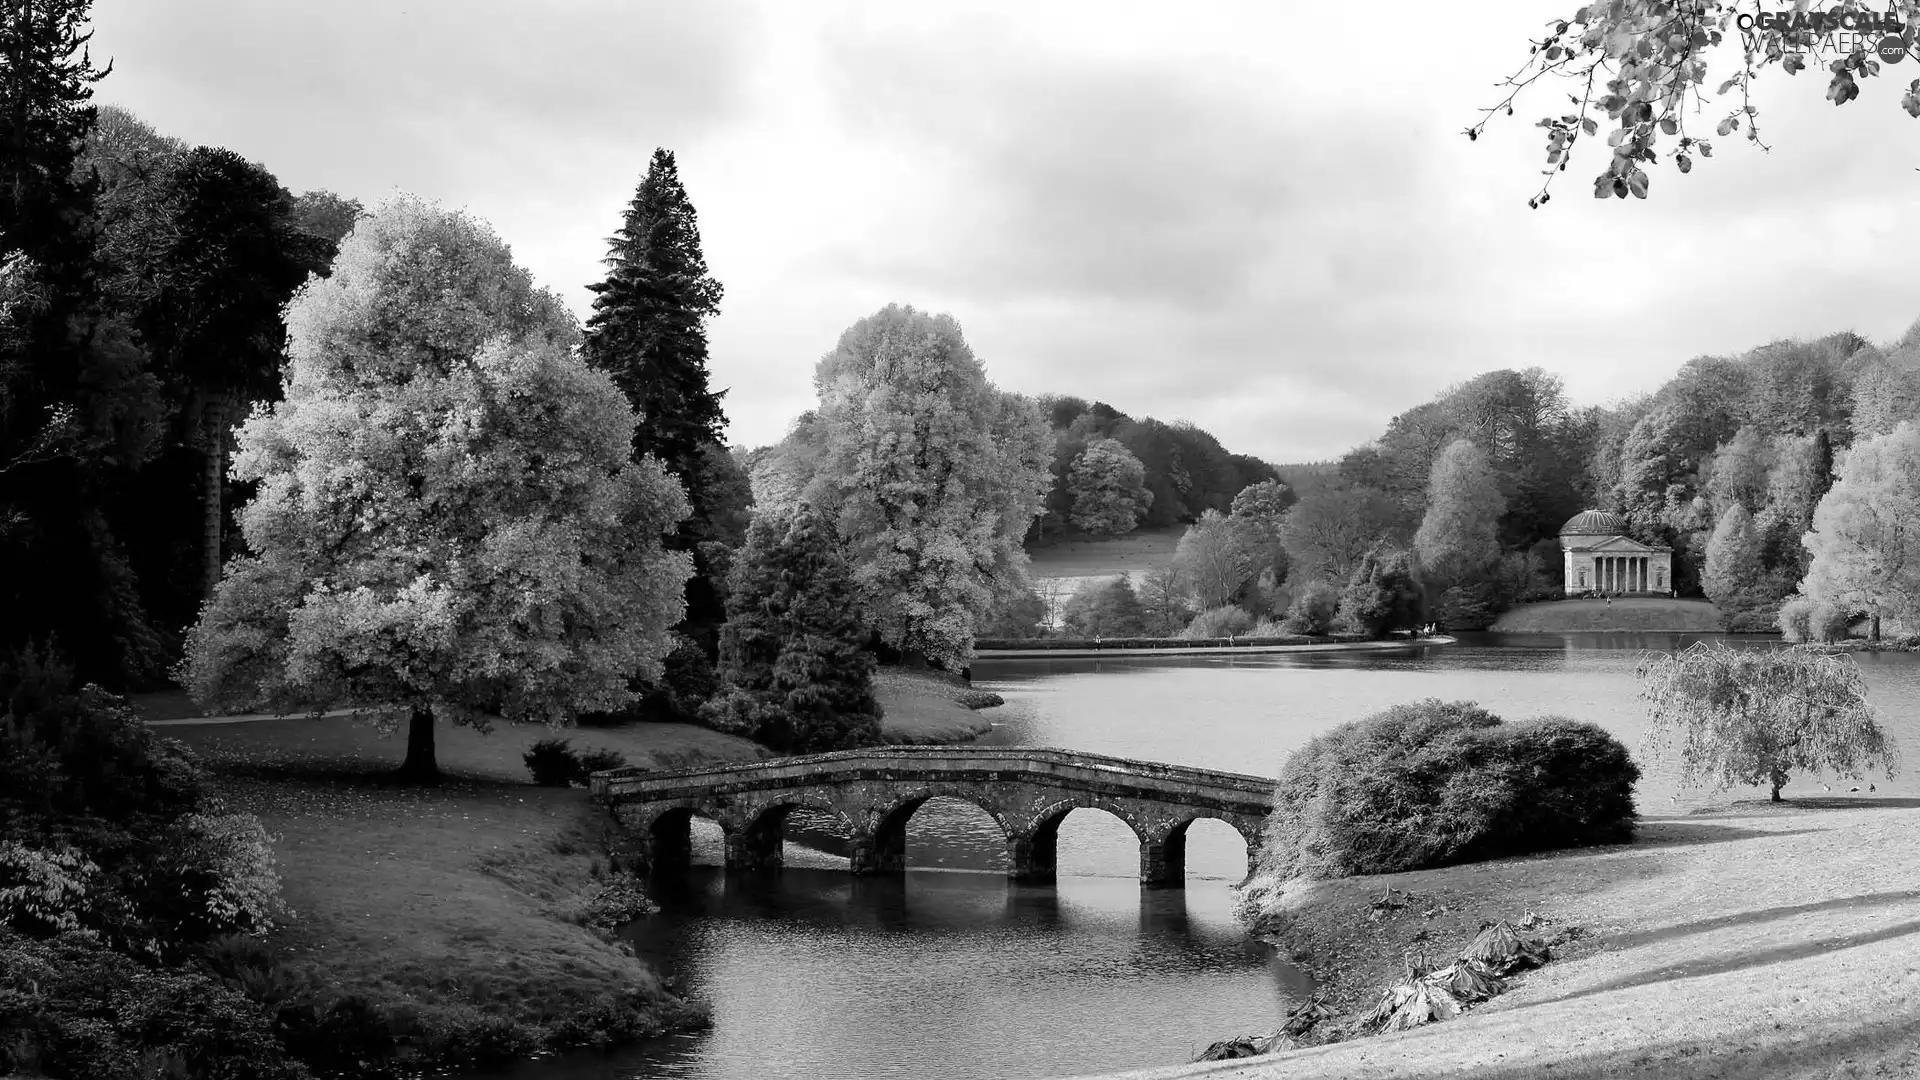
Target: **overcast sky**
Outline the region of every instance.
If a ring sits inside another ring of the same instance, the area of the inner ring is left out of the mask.
[[[846,326],[892,301],[953,314],[1001,387],[1102,400],[1128,413],[1197,422],[1235,449],[1282,462],[1328,458],[1376,435],[1389,417],[1478,372],[1537,364],[1562,375],[1576,403],[1601,403],[1656,386],[1687,358],[1845,328],[1887,340],[1920,316],[1920,125],[1896,104],[1920,63],[1897,65],[1839,110],[1823,100],[1824,74],[1770,75],[1756,99],[1772,154],[1727,138],[1685,178],[1663,163],[1647,201],[1590,198],[1606,149],[1595,139],[1560,179],[1548,207],[1527,209],[1543,163],[1539,115],[1565,111],[1569,87],[1542,85],[1475,144],[1460,133],[1498,93],[1556,7],[1518,1],[1353,4],[1037,2],[634,0],[96,0],[94,53],[115,63],[98,94],[188,142],[222,145],[266,165],[293,191],[326,188],[373,204],[406,189],[489,220],[533,274],[584,314],[611,234],[656,145],[672,149],[701,219],[707,259],[727,293],[711,330],[712,366],[738,444],[771,443],[813,399],[812,369]],[[1709,97],[1708,131],[1726,105]]]

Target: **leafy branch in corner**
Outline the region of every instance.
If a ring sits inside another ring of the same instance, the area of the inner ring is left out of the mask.
[[[1875,46],[1895,35],[1910,56],[1920,35],[1920,0],[1897,0],[1878,10],[1866,0],[1842,0],[1827,11],[1807,11],[1805,2],[1779,12],[1763,0],[1596,0],[1569,18],[1550,21],[1545,37],[1531,41],[1529,61],[1499,84],[1506,95],[1463,133],[1475,141],[1497,115],[1512,115],[1518,97],[1549,74],[1581,83],[1581,92],[1568,94],[1576,112],[1537,121],[1547,133],[1545,179],[1528,204],[1535,209],[1549,201],[1553,179],[1568,167],[1574,146],[1583,138],[1600,134],[1600,122],[1591,113],[1602,110],[1612,125],[1606,140],[1611,152],[1608,166],[1593,179],[1594,198],[1647,198],[1650,180],[1647,170],[1666,155],[1683,175],[1691,171],[1696,158],[1713,157],[1713,142],[1688,132],[1684,107],[1691,96],[1695,113],[1706,109],[1707,52],[1734,39],[1741,48],[1740,68],[1718,86],[1716,98],[1738,88],[1741,101],[1716,123],[1714,137],[1726,138],[1744,130],[1747,140],[1766,152],[1750,93],[1754,77],[1773,64],[1792,75],[1815,66],[1830,73],[1825,97],[1838,107],[1860,96],[1860,80],[1882,73]],[[1920,78],[1906,87],[1899,104],[1912,116],[1920,119]]]

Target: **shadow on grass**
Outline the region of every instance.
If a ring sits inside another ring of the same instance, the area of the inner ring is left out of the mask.
[[[1772,838],[1825,832],[1830,830],[1822,829],[1771,830],[1744,828],[1732,825],[1662,819],[1656,822],[1642,821],[1639,825],[1635,842],[1620,847],[1630,849],[1676,847],[1761,838]]]
[[[1826,900],[1739,913],[1648,930],[1608,936],[1605,943],[1610,950],[1621,950],[1668,941],[1700,933],[1737,926],[1748,926],[1820,912],[1863,909],[1906,903],[1920,903],[1920,890],[1904,890],[1842,897]]]
[[[1561,1080],[1606,1080],[1626,1076],[1662,1077],[1672,1080],[1733,1080],[1737,1078],[1852,1078],[1913,1076],[1920,1073],[1920,1016],[1910,1014],[1845,1030],[1810,1034],[1802,1028],[1756,1045],[1721,1035],[1648,1046],[1634,1046],[1560,1062],[1524,1061],[1473,1070],[1474,1080],[1528,1080],[1546,1075]]]
[[[444,771],[438,785],[425,785],[399,774],[396,763],[373,763],[362,759],[325,757],[252,760],[208,755],[204,760],[205,767],[215,775],[237,779],[278,783],[295,783],[366,790],[465,793],[517,791],[523,793],[534,784],[504,780],[498,777],[451,770]]]
[[[1718,806],[1697,808],[1689,813],[1689,817],[1735,816],[1744,813],[1779,813],[1796,810],[1891,809],[1907,809],[1920,808],[1920,798],[1847,794],[1834,796],[1789,798],[1777,803],[1762,799],[1748,800]]]
[[[1515,1011],[1611,992],[1682,979],[1715,975],[1798,960],[1839,950],[1906,938],[1920,933],[1920,920],[1910,920],[1880,930],[1848,935],[1840,935],[1768,949],[1741,952],[1718,960],[1672,965],[1596,985],[1570,994],[1527,1002],[1514,1006]],[[1786,916],[1760,912],[1753,921]],[[1733,919],[1727,925],[1736,925],[1741,920]],[[1911,898],[1914,894],[1904,893],[1901,898]]]

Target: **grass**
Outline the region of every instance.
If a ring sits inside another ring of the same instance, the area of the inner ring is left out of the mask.
[[[1037,580],[1064,578],[1112,577],[1122,574],[1138,575],[1170,564],[1176,547],[1185,530],[1185,525],[1165,528],[1135,531],[1116,538],[1102,540],[1074,539],[1030,551],[1031,575]]]
[[[427,1042],[454,1053],[478,1043],[512,1053],[652,1035],[702,1024],[705,1011],[679,998],[625,948],[585,926],[586,905],[606,873],[597,834],[600,818],[584,790],[533,787],[519,755],[546,729],[501,724],[490,734],[442,726],[436,749],[448,782],[433,790],[393,787],[384,778],[404,754],[404,740],[380,735],[370,723],[335,718],[165,724],[160,731],[195,748],[209,764],[220,792],[236,808],[257,814],[273,837],[284,895],[295,915],[269,941],[280,969],[292,983],[327,987],[410,1017]],[[683,725],[634,725],[626,728],[572,730],[575,745],[619,749],[634,763],[660,767],[766,757],[767,750],[745,740]],[[148,698],[149,715],[180,712],[179,700]]]
[[[1710,601],[1695,599],[1642,598],[1615,598],[1610,607],[1604,599],[1552,601],[1519,606],[1501,615],[1491,630],[1502,633],[1606,632],[1613,631],[1648,632],[1718,632],[1725,628],[1721,613]]]
[[[992,729],[992,722],[959,702],[958,695],[967,688],[958,677],[930,671],[920,672],[894,668],[884,668],[875,674],[876,692],[885,710],[882,726],[882,737],[891,745],[947,744],[968,741]]]
[[[1263,906],[1263,922],[1323,984],[1337,1005],[1363,1005],[1397,974],[1403,950],[1425,948],[1437,957],[1462,946],[1484,920],[1538,913],[1555,929],[1580,927],[1585,935],[1557,950],[1553,962],[1462,1018],[1402,1033],[1322,1046],[1239,1062],[1142,1072],[1138,1080],[1184,1076],[1342,1080],[1454,1076],[1602,1078],[1621,1077],[1892,1077],[1920,1072],[1920,1029],[1910,1005],[1920,998],[1920,799],[1737,804],[1706,815],[1645,821],[1635,844],[1420,872],[1326,882],[1283,893]],[[1377,909],[1389,885],[1407,906]]]

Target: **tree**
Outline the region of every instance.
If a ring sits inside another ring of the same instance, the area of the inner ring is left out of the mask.
[[[235,559],[190,635],[182,680],[205,706],[287,712],[345,707],[409,727],[404,777],[437,779],[433,734],[436,717],[485,729],[488,715],[554,724],[630,701],[629,677],[656,675],[670,644],[667,628],[681,618],[688,557],[662,548],[662,537],[689,513],[678,484],[651,457],[631,460],[633,413],[610,379],[574,358],[577,329],[560,301],[513,264],[507,247],[480,223],[407,197],[386,204],[346,240],[329,279],[309,281],[288,306],[289,364],[282,402],[257,409],[240,431],[233,476],[261,485],[240,516],[250,554]]]
[[[1727,613],[1746,606],[1754,593],[1764,587],[1760,539],[1755,531],[1752,517],[1744,506],[1736,502],[1729,506],[1715,526],[1707,548],[1702,584],[1709,599]]]
[[[1710,780],[1720,792],[1737,785],[1771,785],[1771,801],[1782,802],[1780,792],[1793,771],[1829,771],[1856,779],[1877,762],[1890,780],[1896,772],[1896,746],[1876,722],[1857,663],[1802,644],[1778,650],[1735,649],[1720,643],[1701,642],[1677,654],[1655,654],[1642,661],[1636,671],[1651,722],[1647,741],[1652,755],[1664,756],[1674,738],[1680,739],[1679,765],[1684,786]]]
[[[1021,544],[1046,495],[1051,438],[1036,403],[993,387],[953,318],[893,304],[849,328],[818,367],[820,456],[806,496],[834,518],[837,532],[849,545],[858,593],[870,624],[911,662],[957,667],[970,655],[975,630],[1002,599],[1027,588],[1027,557]]]
[[[1140,461],[1118,441],[1102,438],[1091,443],[1073,459],[1068,476],[1068,489],[1071,494],[1070,520],[1075,527],[1094,535],[1119,535],[1131,531],[1153,501],[1153,495],[1144,484],[1144,468]]]
[[[1253,573],[1256,578],[1269,578],[1276,587],[1285,581],[1292,564],[1285,546],[1283,529],[1287,512],[1298,500],[1293,491],[1279,480],[1265,480],[1247,486],[1234,496],[1228,516],[1253,564]]]
[[[1384,536],[1394,536],[1401,512],[1397,503],[1384,492],[1373,488],[1339,487],[1308,494],[1286,514],[1281,537],[1294,566],[1309,577],[1345,582],[1361,559]]]
[[[1207,610],[1228,604],[1245,588],[1254,573],[1254,562],[1230,520],[1217,511],[1208,510],[1186,530],[1176,548],[1172,563],[1180,578],[1186,583],[1196,608]]]
[[[1685,104],[1711,85],[1707,53],[1734,37],[1740,53],[1730,76],[1718,84],[1718,97],[1736,89],[1740,95],[1714,127],[1715,138],[1741,135],[1764,150],[1755,109],[1745,104],[1754,79],[1776,64],[1789,75],[1814,65],[1827,75],[1825,98],[1840,106],[1860,95],[1860,80],[1881,72],[1873,44],[1830,54],[1819,42],[1838,32],[1856,33],[1871,44],[1896,36],[1902,49],[1911,42],[1907,29],[1920,10],[1912,0],[1890,0],[1883,12],[1864,5],[1855,10],[1746,12],[1726,0],[1626,0],[1614,4],[1592,3],[1549,25],[1524,67],[1504,81],[1508,94],[1464,133],[1474,140],[1495,116],[1507,112],[1524,89],[1549,74],[1569,79],[1581,90],[1572,95],[1576,112],[1542,118],[1536,126],[1546,129],[1547,180],[1528,203],[1536,208],[1548,201],[1552,178],[1567,167],[1572,150],[1583,138],[1599,138],[1602,123],[1589,113],[1598,108],[1609,120],[1610,162],[1593,181],[1594,198],[1647,198],[1650,180],[1647,169],[1658,162],[1663,138],[1675,139],[1671,156],[1677,171],[1688,174],[1697,159],[1713,157],[1713,141],[1687,126]],[[1908,86],[1898,101],[1909,114],[1920,118],[1920,87]]]
[[[1433,464],[1428,492],[1427,509],[1414,541],[1420,562],[1447,585],[1460,584],[1481,576],[1499,558],[1498,523],[1507,506],[1484,451],[1470,440],[1462,439],[1450,443]]]
[[[313,190],[293,198],[291,218],[294,227],[307,234],[329,242],[336,250],[339,245],[365,215],[364,206],[356,199],[346,198],[325,190]]]
[[[1144,577],[1136,594],[1140,602],[1143,629],[1149,636],[1174,637],[1195,614],[1186,601],[1186,585],[1174,564],[1170,563],[1150,570]]]
[[[718,313],[723,287],[708,274],[694,208],[679,179],[673,153],[658,148],[627,209],[622,227],[609,242],[606,279],[589,287],[595,296],[582,350],[590,364],[611,374],[642,418],[634,433],[634,456],[651,453],[684,484],[692,478],[705,445],[721,441],[723,395],[709,389],[705,321]],[[707,510],[700,492],[692,491],[695,521],[704,519]]]
[[[174,155],[147,184],[128,184],[127,208],[109,224],[104,245],[115,264],[113,291],[149,352],[149,367],[177,412],[169,419],[178,439],[195,447],[204,463],[198,483],[201,509],[201,585],[193,599],[209,597],[220,577],[225,518],[223,507],[224,465],[232,423],[251,401],[271,398],[277,391],[285,336],[280,310],[310,274],[324,273],[336,252],[334,244],[295,227],[292,199],[270,172],[225,149],[200,147]]]
[[[1353,632],[1380,639],[1397,629],[1409,629],[1423,621],[1422,593],[1410,553],[1392,548],[1382,543],[1365,555],[1342,592],[1339,607],[1339,621]]]
[[[1145,613],[1128,577],[1120,575],[1110,580],[1089,579],[1082,583],[1066,604],[1063,616],[1063,628],[1068,635],[1084,638],[1132,637],[1141,635],[1144,631]]]
[[[1911,627],[1920,621],[1920,426],[1904,420],[1892,433],[1858,442],[1837,466],[1836,479],[1814,513],[1812,530],[1802,538],[1811,558],[1802,590],[1810,597],[1854,612],[1868,611],[1875,621],[1875,637],[1881,618],[1895,619]]]
[[[728,689],[701,708],[701,716],[719,730],[738,732],[786,753],[801,754],[879,744],[882,709],[873,692],[874,657],[864,646],[869,633],[858,617],[851,568],[827,521],[810,505],[801,505],[791,515],[757,515],[730,580],[727,604],[728,619],[721,632],[719,672]]]

